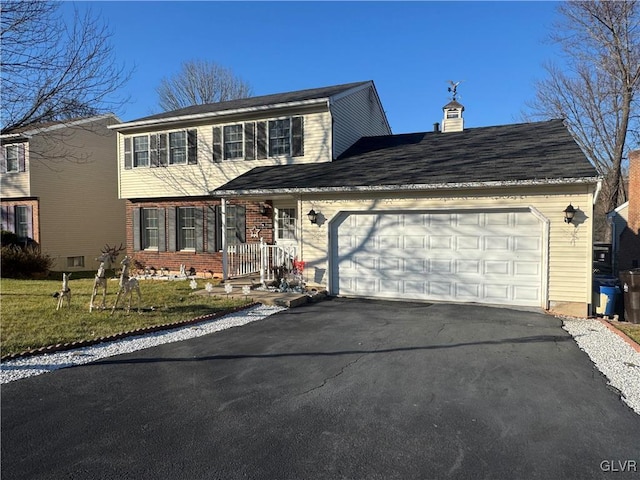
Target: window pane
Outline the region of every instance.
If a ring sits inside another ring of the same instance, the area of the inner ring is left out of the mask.
[[[241,125],[232,125],[224,127],[224,159],[243,158],[243,126]]]
[[[291,208],[285,209],[278,209],[278,217],[277,221],[278,235],[278,239],[296,239],[295,230],[296,222],[295,209]]]
[[[14,145],[6,147],[6,162],[7,172],[15,172],[19,171],[18,150],[19,146]]]
[[[179,247],[179,249],[195,249],[195,208],[193,207],[178,208]]]
[[[288,119],[269,121],[269,156],[286,155],[290,154],[290,120]]]
[[[187,164],[187,158],[186,132],[182,131],[183,132],[174,132],[169,134],[170,152],[170,164]]]
[[[149,153],[148,149],[149,145],[149,141],[148,136],[139,136],[134,138],[134,167],[149,166]]]
[[[15,206],[15,232],[18,237],[28,237],[29,229],[28,207],[24,206]]]
[[[154,209],[142,209],[143,221],[143,248],[158,248],[158,210],[154,208]]]

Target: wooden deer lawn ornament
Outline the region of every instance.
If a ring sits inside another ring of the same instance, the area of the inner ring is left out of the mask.
[[[119,288],[111,314],[113,315],[121,297],[122,294],[124,299],[128,299],[126,312],[129,313],[130,309],[133,291],[136,291],[138,299],[138,312],[140,312],[141,294],[138,280],[135,278],[130,278],[129,276],[131,259],[126,255],[121,262],[122,268],[119,284]]]
[[[70,307],[71,295],[71,290],[69,286],[69,280],[71,276],[71,273],[63,273],[62,287],[60,291],[53,295],[58,299],[56,310],[58,310],[63,306],[65,298],[67,303],[67,307]]]
[[[95,259],[100,262],[95,278],[93,288],[90,304],[90,312],[97,307],[94,302],[99,289],[102,289],[102,302],[100,307],[103,311],[106,307],[107,283],[106,272],[116,260],[119,253],[126,249],[121,244],[118,248],[109,246],[107,243],[103,250],[101,250],[101,255]]]

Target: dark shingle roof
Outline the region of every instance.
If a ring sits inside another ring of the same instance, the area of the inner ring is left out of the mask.
[[[574,140],[561,119],[542,122],[475,128],[450,133],[428,132],[362,138],[335,161],[328,163],[303,164],[269,167],[258,167],[220,187],[219,191],[277,190],[303,188],[348,188],[415,185],[432,185],[497,182],[539,181],[597,177],[597,173]]]
[[[370,83],[370,81],[365,81],[320,88],[309,89],[297,91],[259,96],[208,104],[191,106],[180,109],[140,118],[131,122],[153,120],[158,120],[169,118],[217,112],[285,103],[327,98],[340,93],[349,89]]]

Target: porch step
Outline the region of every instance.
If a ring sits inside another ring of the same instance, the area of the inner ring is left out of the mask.
[[[312,296],[303,293],[283,292],[274,292],[252,289],[246,298],[267,305],[281,306],[287,308],[294,308],[310,302],[317,302],[323,300],[327,296],[326,291],[320,290]],[[230,295],[225,292],[224,286],[215,286],[210,293],[205,290],[199,290],[193,293],[196,295],[209,295],[223,297],[228,296],[229,298],[240,299],[245,298],[242,292],[242,288],[241,284],[232,283],[234,287],[233,291]],[[248,283],[244,285],[252,285]]]

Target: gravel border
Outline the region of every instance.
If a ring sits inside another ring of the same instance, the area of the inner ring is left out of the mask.
[[[640,352],[635,349],[620,336],[612,331],[599,320],[591,319],[559,317],[563,322],[563,329],[572,335],[580,349],[587,353],[599,371],[607,377],[610,387],[620,394],[620,398],[636,413],[640,415]]]
[[[89,363],[100,359],[156,346],[161,344],[180,341],[205,335],[260,320],[286,309],[282,307],[266,306],[259,304],[251,308],[238,311],[227,315],[177,328],[128,337],[113,341],[107,341],[80,348],[66,350],[53,353],[48,353],[3,361],[0,365],[0,384],[50,372],[59,369]]]

